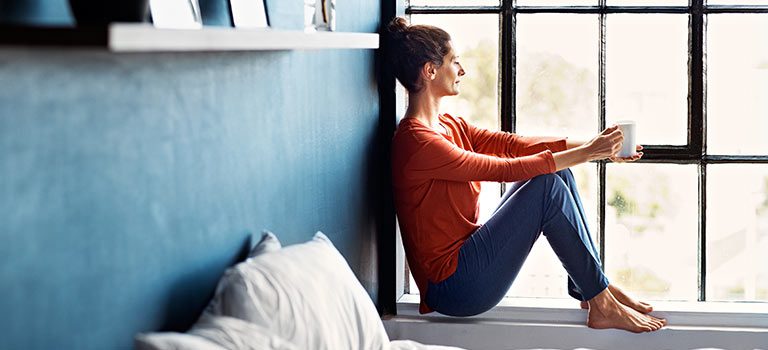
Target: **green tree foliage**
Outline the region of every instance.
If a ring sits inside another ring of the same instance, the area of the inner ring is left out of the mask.
[[[627,215],[632,215],[636,210],[637,205],[635,201],[627,196],[622,190],[617,188],[613,192],[613,196],[608,200],[607,204],[615,208],[618,217],[620,218]]]
[[[457,97],[461,104],[465,104],[469,113],[462,117],[479,126],[490,129],[498,129],[499,122],[498,117],[497,93],[498,89],[498,53],[496,44],[488,41],[479,41],[477,45],[461,53],[460,60],[467,74],[467,78],[462,80],[461,94]]]
[[[647,295],[662,295],[670,289],[670,283],[659,278],[653,272],[640,268],[627,268],[617,271],[616,276],[621,283],[622,287],[627,290],[640,291]]]
[[[536,118],[536,122],[553,129],[570,126],[574,119],[574,114],[585,111],[594,111],[596,107],[591,102],[597,93],[597,85],[593,78],[593,74],[589,69],[577,66],[569,62],[559,55],[548,53],[533,53],[518,70],[527,74],[521,74],[517,82],[518,112],[523,116]]]
[[[558,55],[546,53],[535,53],[527,65],[517,67],[519,71],[529,73],[519,75],[516,88],[518,93],[518,110],[520,114],[535,118],[537,122],[554,130],[572,124],[575,111],[592,111],[596,108],[591,102],[597,93],[597,85],[590,70],[582,67],[575,66]],[[457,102],[466,113],[461,116],[477,125],[495,130],[499,126],[498,113],[498,49],[496,43],[485,40],[468,49],[463,50],[460,60],[467,73],[467,77],[462,80],[462,89]]]

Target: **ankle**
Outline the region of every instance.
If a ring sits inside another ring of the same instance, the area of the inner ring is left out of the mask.
[[[605,289],[587,302],[590,310],[594,309],[603,313],[604,310],[615,309],[615,306],[618,302],[607,287]]]

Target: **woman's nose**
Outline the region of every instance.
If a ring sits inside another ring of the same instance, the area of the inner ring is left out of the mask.
[[[466,74],[465,70],[464,70],[463,66],[460,65],[459,76],[462,76]]]

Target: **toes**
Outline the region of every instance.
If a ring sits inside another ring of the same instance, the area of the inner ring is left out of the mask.
[[[646,310],[646,313],[651,312],[653,311],[653,307],[649,304],[644,302],[639,302],[639,306],[644,309],[645,312]]]
[[[666,320],[657,318],[650,316],[649,315],[649,320],[654,326],[656,331],[657,330],[663,328],[666,324]]]
[[[651,328],[650,329],[649,331],[655,331],[659,329],[663,326],[661,321],[658,319],[652,316],[648,315],[639,315],[637,318],[637,323],[642,326],[647,327]]]

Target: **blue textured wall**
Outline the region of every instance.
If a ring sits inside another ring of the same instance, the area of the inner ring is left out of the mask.
[[[74,21],[69,12],[68,0],[0,0],[0,23],[20,24],[54,26],[61,26],[72,25]]]
[[[115,54],[93,49],[32,49],[0,47],[0,311],[0,349],[130,349],[135,332],[165,329],[181,330],[193,323],[210,296],[222,271],[238,259],[251,233],[270,228],[287,244],[305,241],[317,230],[322,230],[336,243],[374,299],[377,286],[375,212],[371,194],[379,184],[370,170],[375,162],[375,144],[379,111],[372,50],[347,50],[158,54]],[[379,1],[341,1],[338,8],[340,31],[375,32],[379,19]],[[301,1],[273,1],[269,3],[273,26],[280,28],[301,29]]]

